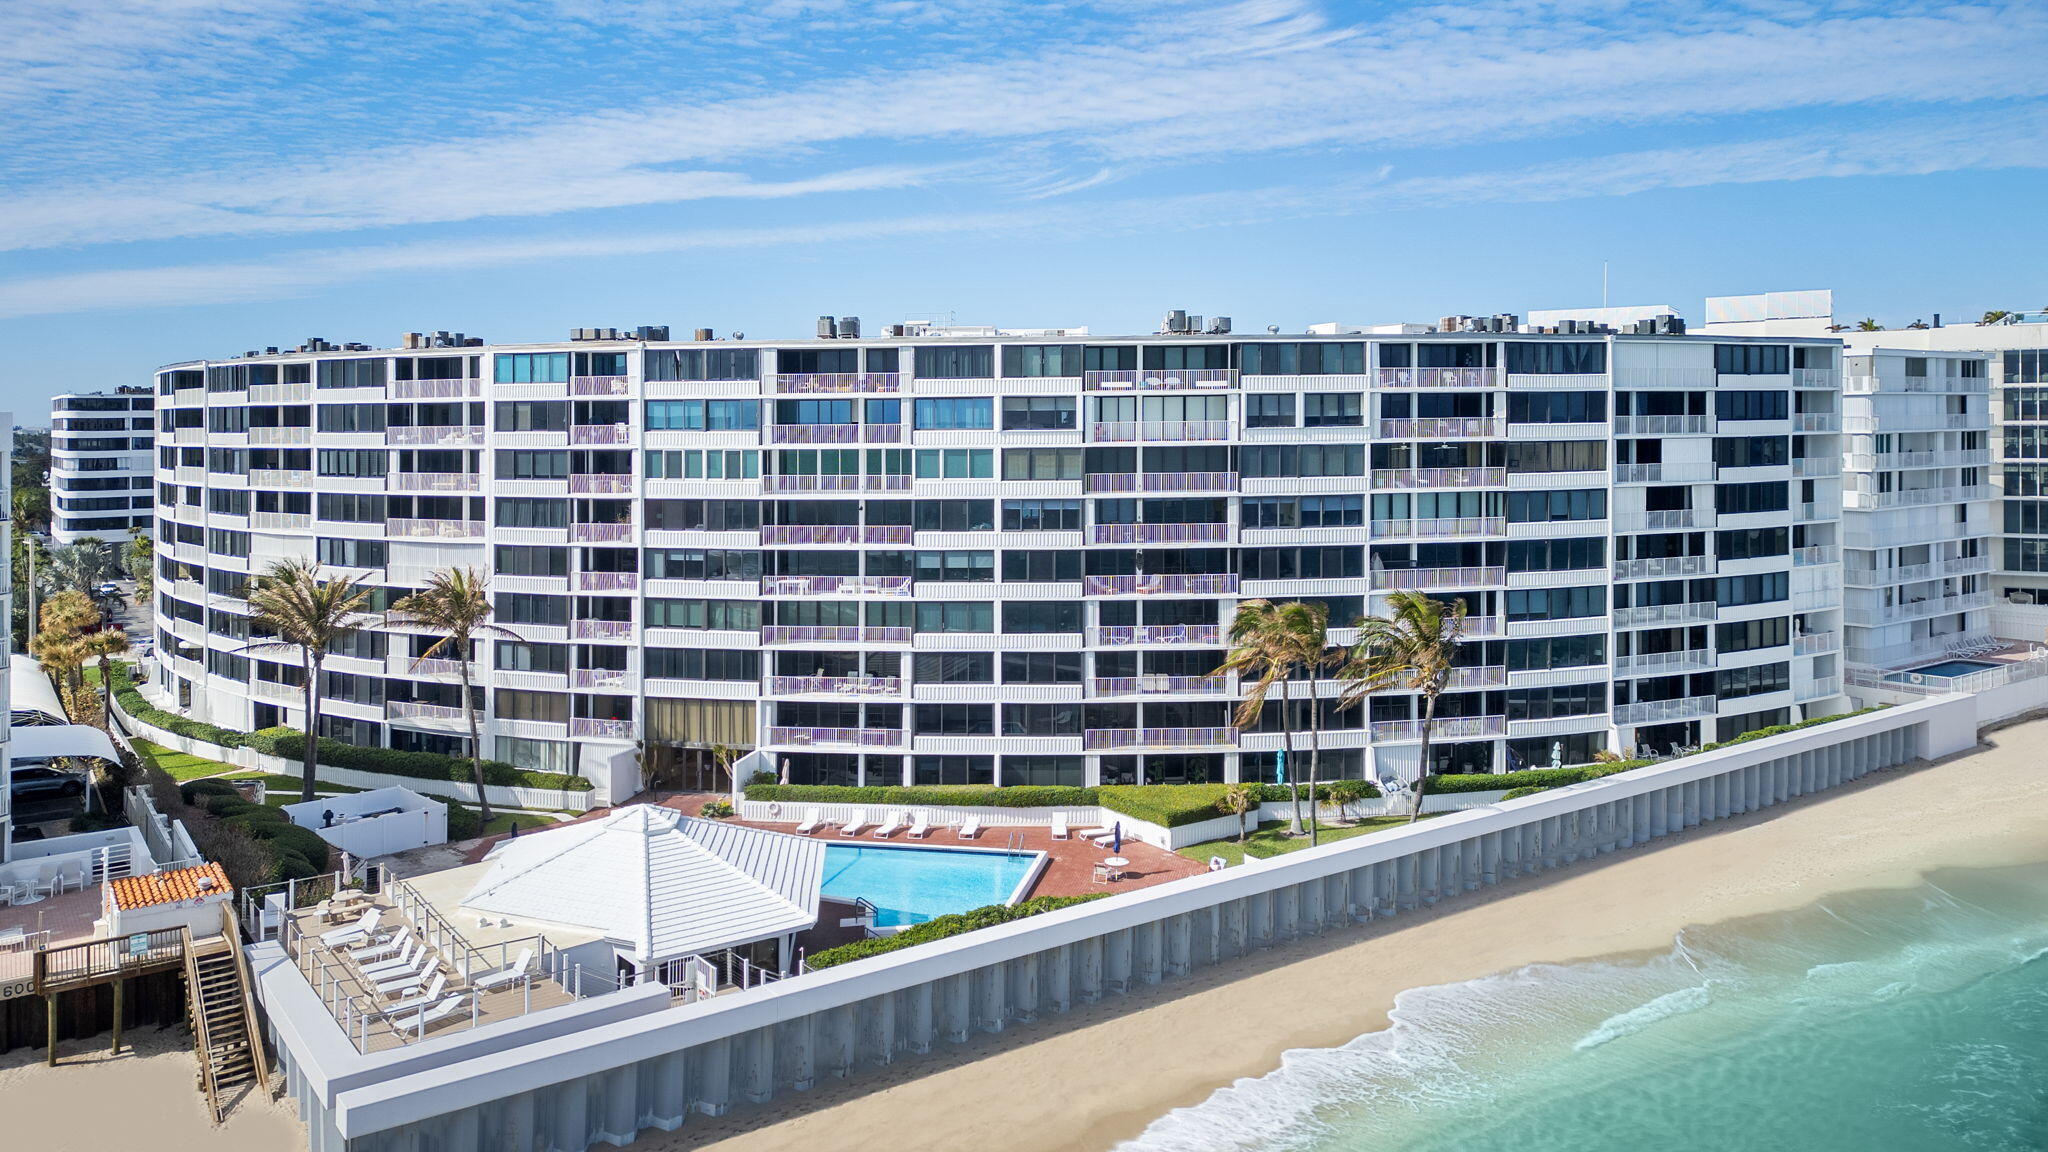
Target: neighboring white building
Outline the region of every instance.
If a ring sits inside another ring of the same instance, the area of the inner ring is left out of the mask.
[[[365,578],[388,600],[450,564],[489,570],[499,620],[522,638],[482,646],[486,754],[527,767],[599,775],[647,746],[648,764],[684,785],[722,787],[708,750],[755,747],[794,782],[1078,784],[1274,778],[1279,714],[1241,735],[1229,723],[1240,686],[1214,672],[1235,604],[1254,597],[1313,598],[1328,604],[1337,643],[1394,588],[1418,588],[1468,604],[1471,657],[1439,710],[1434,767],[1473,771],[1588,759],[1596,750],[1696,744],[1839,707],[1839,342],[1521,331],[1502,331],[1283,335],[1031,336],[986,329],[792,341],[580,339],[556,344],[306,351],[173,366],[159,373],[158,677],[176,705],[235,729],[301,722],[295,660],[246,651],[245,579],[276,558],[299,555]],[[455,752],[467,743],[452,663],[413,664],[429,637],[379,627],[328,657],[323,731],[358,744]],[[1325,777],[1412,775],[1420,740],[1416,698],[1392,691],[1322,721]]]
[[[1851,666],[1891,670],[1943,659],[1956,649],[1983,644],[1991,635],[1990,615],[1994,490],[1990,485],[1990,390],[1986,358],[1980,354],[1930,356],[1921,352],[1881,348],[1847,358],[1844,406],[1848,449],[1844,487],[1844,648]]]
[[[133,529],[151,530],[154,504],[152,451],[154,444],[153,396],[147,388],[53,396],[51,408],[51,537],[64,545],[92,536],[115,544],[126,540]]]

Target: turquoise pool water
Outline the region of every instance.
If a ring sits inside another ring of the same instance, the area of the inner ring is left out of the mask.
[[[1288,1051],[1279,1069],[1161,1118],[1119,1152],[2036,1152],[2048,1146],[2048,868],[1938,873],[1917,889],[1845,895],[1792,914],[1686,931],[1668,954],[1646,960],[1535,966],[1473,982],[1409,990],[1398,997],[1392,1027],[1337,1048]]]
[[[826,853],[823,896],[841,900],[864,898],[877,907],[877,927],[899,927],[994,904],[1007,903],[1034,866],[1038,854],[866,844],[830,844]]]
[[[1942,677],[1956,677],[1997,667],[1995,663],[1958,659],[1945,661],[1916,668],[1891,675],[1886,679],[1901,680],[1910,675],[1918,675]]]

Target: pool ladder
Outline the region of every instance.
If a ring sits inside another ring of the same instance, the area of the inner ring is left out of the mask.
[[[1025,853],[1025,834],[1020,831],[1011,831],[1006,838],[1006,852],[1013,855]]]

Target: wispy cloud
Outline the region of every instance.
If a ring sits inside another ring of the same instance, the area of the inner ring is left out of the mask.
[[[1666,129],[1728,116],[1843,107],[1946,107],[2047,96],[2048,8],[2035,4],[1824,6],[1682,25],[1640,20],[1634,7],[1597,2],[1421,7],[1345,24],[1309,0],[1253,0],[1204,8],[1126,8],[1123,28],[1079,20],[1077,38],[906,55],[785,85],[731,82],[707,97],[694,76],[655,74],[618,87],[646,98],[567,114],[544,107],[518,128],[333,152],[303,145],[262,164],[59,181],[0,198],[0,248],[17,249],[191,237],[336,232],[739,197],[786,196],[895,186],[933,176],[917,166],[877,167],[861,158],[941,149],[966,172],[990,173],[987,191],[1020,199],[1078,194],[1146,169],[1300,150],[1336,150],[1374,168],[1393,150],[1567,137],[1596,128]],[[739,21],[737,5],[646,3],[647,21]],[[254,0],[178,0],[157,22],[242,7]],[[110,54],[124,77],[155,57],[126,39]],[[248,20],[282,40],[296,27],[286,6]],[[903,17],[941,27],[952,10],[912,4]],[[841,4],[787,4],[807,21],[840,14]],[[553,0],[550,14],[573,16],[585,6]],[[465,6],[445,0],[424,7],[442,14]],[[47,79],[29,84],[26,99],[51,90]]]
[[[1462,205],[1551,202],[1721,184],[1899,176],[2003,168],[2048,169],[2048,111],[1973,121],[1913,120],[1861,132],[1796,134],[1764,139],[1566,159],[1531,166],[1403,176],[1386,169],[1335,182],[1084,202],[1045,200],[1006,210],[760,227],[558,236],[457,243],[406,243],[307,251],[284,258],[99,271],[0,281],[0,319],[113,309],[274,300],[383,277],[646,255],[994,236],[1101,237],[1145,231],[1202,229],[1276,219],[1406,211]]]

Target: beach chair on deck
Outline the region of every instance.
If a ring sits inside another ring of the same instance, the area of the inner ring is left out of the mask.
[[[930,817],[927,812],[920,810],[914,814],[913,821],[906,833],[906,837],[921,839],[928,837],[931,831]]]
[[[418,1010],[441,999],[447,985],[447,975],[443,973],[436,973],[433,980],[423,993],[406,998],[384,1007],[380,1014],[387,1019],[397,1015]]]
[[[320,937],[321,943],[328,948],[336,948],[366,939],[375,927],[381,915],[380,909],[373,907],[365,910],[363,914],[354,924],[322,933]]]
[[[447,996],[414,1015],[393,1020],[392,1025],[402,1039],[413,1039],[416,1033],[429,1029],[435,1024],[453,1014],[470,995],[466,991]]]
[[[977,838],[981,830],[981,818],[977,815],[969,815],[956,830],[956,835],[963,840]]]
[[[427,948],[424,942],[416,937],[407,948],[397,958],[367,965],[358,965],[358,970],[366,979],[374,982],[415,968]]]
[[[858,812],[848,818],[840,830],[840,836],[845,837],[852,837],[860,835],[862,831],[872,826],[873,822],[866,812]]]
[[[1070,838],[1071,833],[1065,813],[1055,813],[1052,818],[1050,835],[1053,840],[1066,840]]]
[[[349,950],[349,957],[360,967],[396,958],[411,945],[411,926],[400,928],[390,939],[381,944],[367,944],[358,946]]]
[[[408,995],[417,992],[427,982],[429,977],[438,967],[438,957],[430,950],[424,950],[413,969],[393,974],[376,982],[375,987],[379,995]]]
[[[473,981],[473,989],[477,991],[491,991],[514,983],[525,976],[534,958],[534,950],[530,947],[524,949],[512,963],[503,969],[487,974]]]
[[[821,826],[823,822],[818,810],[814,808],[809,810],[795,829],[795,834],[807,836],[813,833]]]
[[[903,812],[890,812],[885,822],[872,834],[878,839],[887,839],[903,828],[908,822]]]

